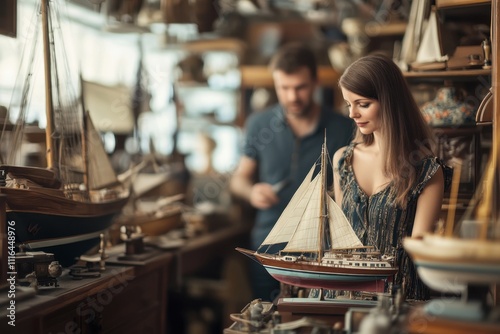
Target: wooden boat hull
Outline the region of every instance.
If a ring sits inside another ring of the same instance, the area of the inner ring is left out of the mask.
[[[5,188],[1,187],[0,193],[7,195],[6,201],[7,203],[6,218],[8,222],[14,222],[16,237],[16,245],[23,244],[29,249],[53,253],[56,260],[64,266],[68,266],[74,263],[76,258],[100,243],[99,235],[107,230],[112,224],[115,216],[127,202],[128,197],[95,203],[74,201],[59,195],[60,191],[53,189],[48,191],[44,188],[36,189],[27,189]]]
[[[160,215],[140,214],[127,216],[125,215],[121,215],[116,218],[116,224],[121,225],[127,225],[140,227],[142,233],[151,236],[158,236],[169,232],[174,229],[182,227],[183,222],[182,219],[182,211],[179,209],[174,209],[169,211],[158,214]]]
[[[12,211],[31,213],[53,214],[57,211],[57,215],[73,217],[96,217],[119,212],[128,201],[128,194],[109,200],[103,200],[98,202],[94,202],[73,200],[65,197],[61,191],[57,189],[37,188],[24,189],[0,187],[0,193],[7,195],[7,212]]]
[[[269,256],[238,248],[237,250],[250,257],[252,257],[263,265],[269,273],[272,276],[277,280],[284,283],[307,288],[319,288],[339,290],[379,292],[384,292],[386,287],[386,282],[392,280],[392,276],[398,271],[394,268],[377,268],[371,269],[367,268],[337,267],[319,264],[306,261],[297,261],[293,262],[285,261]]]
[[[420,277],[431,289],[443,292],[461,293],[466,291],[468,285],[472,284],[477,285],[488,285],[500,283],[500,244],[489,241],[481,241],[470,239],[464,239],[446,238],[432,235],[424,237],[424,239],[416,239],[408,238],[404,240],[404,247],[413,259]]]

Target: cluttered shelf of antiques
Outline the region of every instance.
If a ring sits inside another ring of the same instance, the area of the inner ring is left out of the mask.
[[[483,67],[465,65],[460,69],[456,69],[417,71],[404,72],[404,75],[411,87],[426,119],[432,127],[437,140],[438,156],[449,165],[460,166],[462,172],[456,201],[458,218],[464,214],[480,182],[481,172],[484,168],[491,150],[493,107],[491,99],[491,89],[492,71],[489,65]],[[443,204],[443,218],[447,214],[450,204],[450,194],[447,192]]]
[[[492,58],[491,41],[493,30],[494,14],[491,1],[456,1],[438,0],[430,10],[425,31],[418,48],[412,55],[412,61],[408,62],[408,70],[404,75],[411,87],[428,123],[432,125],[437,139],[439,155],[443,160],[452,165],[459,165],[462,169],[457,201],[459,218],[464,213],[479,183],[481,174],[491,149],[493,108],[491,101],[487,106],[485,102],[492,89]],[[446,215],[450,200],[448,193],[443,204],[443,215]],[[410,29],[419,29],[417,25],[410,25]],[[418,6],[425,6],[422,1]],[[477,110],[483,111],[476,115]]]

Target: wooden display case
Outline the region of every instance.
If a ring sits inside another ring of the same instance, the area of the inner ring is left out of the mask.
[[[462,174],[458,198],[463,199],[465,204],[471,198],[479,183],[482,169],[489,151],[489,137],[490,129],[489,125],[466,126],[433,127],[437,141],[439,157],[446,163],[450,165],[454,160],[462,162]],[[403,72],[413,92],[419,95],[418,88],[426,85],[427,93],[432,96],[426,100],[432,100],[436,91],[443,86],[452,86],[464,92],[464,100],[472,104],[477,108],[492,85],[492,69],[475,67],[461,69],[416,71]],[[470,29],[479,24],[489,26],[493,22],[491,18],[491,1],[483,0],[436,0],[436,8],[441,27],[440,37],[442,52],[446,51],[443,45],[451,41],[442,41],[446,38],[445,27],[448,21],[458,25],[470,26]],[[425,99],[421,100],[416,96],[417,102],[420,106]],[[457,45],[451,45],[453,50]]]

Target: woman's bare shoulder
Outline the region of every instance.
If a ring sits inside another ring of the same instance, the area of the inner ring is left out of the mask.
[[[334,153],[333,158],[333,160],[335,163],[339,161],[342,156],[347,148],[349,147],[347,146],[345,146],[340,148]]]

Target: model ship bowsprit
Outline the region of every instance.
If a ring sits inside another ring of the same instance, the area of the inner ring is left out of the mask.
[[[36,53],[36,41],[28,59],[28,74],[23,87],[16,127],[8,137],[2,133],[1,141],[3,145],[10,138],[8,159],[3,159],[0,168],[0,193],[6,194],[6,220],[15,222],[16,230],[16,243],[25,245],[27,249],[50,252],[64,266],[72,264],[74,259],[99,243],[99,237],[112,223],[113,218],[127,202],[130,191],[119,182],[108,158],[99,135],[93,125],[80,97],[73,90],[74,83],[70,74],[62,34],[57,7],[50,5],[48,0],[42,0],[37,25],[42,27],[45,83],[45,105],[47,121],[45,132],[47,155],[47,168],[39,167],[27,167],[18,162],[16,145],[21,143],[29,105],[28,98],[34,85],[34,74],[33,65]]]
[[[318,174],[313,178],[316,163],[311,169],[267,237],[256,252],[238,247],[238,251],[260,262],[273,277],[279,281],[284,283],[307,288],[316,288],[384,292],[386,283],[397,271],[393,264],[393,258],[376,251],[373,246],[364,246],[357,236],[341,209],[327,193],[326,176],[327,170],[326,166],[328,154],[325,143],[323,145],[321,159],[321,168]],[[283,248],[277,252],[272,253],[268,250],[278,247]]]

